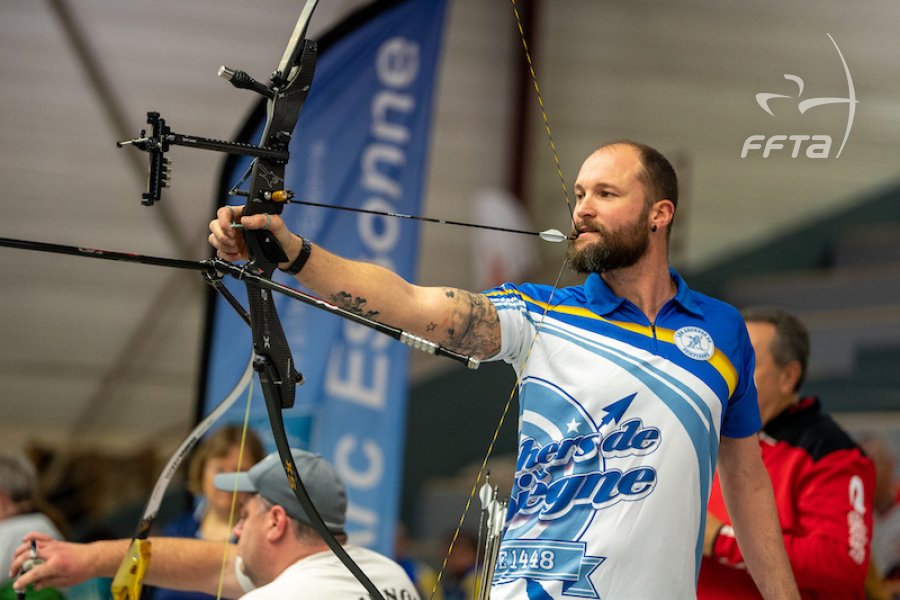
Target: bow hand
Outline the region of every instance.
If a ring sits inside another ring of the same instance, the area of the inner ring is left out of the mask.
[[[244,208],[228,206],[218,209],[216,218],[209,223],[209,242],[216,250],[219,258],[232,262],[249,258],[244,232],[267,230],[283,251],[286,258],[278,263],[278,267],[286,268],[299,253],[302,245],[300,238],[289,230],[279,215],[257,214],[243,217]]]

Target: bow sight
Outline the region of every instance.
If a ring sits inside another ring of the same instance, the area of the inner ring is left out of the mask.
[[[158,112],[152,111],[147,113],[147,122],[151,129],[151,134],[148,138],[145,129],[141,129],[138,137],[129,140],[116,142],[117,148],[131,145],[149,154],[149,168],[147,186],[147,191],[142,194],[142,205],[151,206],[161,199],[162,188],[168,187],[171,180],[171,162],[165,155],[172,145],[184,146],[226,153],[264,158],[282,166],[289,161],[288,144],[290,140],[290,132],[278,131],[271,139],[272,145],[268,146],[250,144],[176,133],[172,132]],[[278,70],[273,74],[271,88],[263,85],[244,72],[223,66],[218,71],[219,76],[229,81],[238,89],[249,89],[265,97],[271,101],[276,99],[280,86],[284,84],[284,78]],[[303,86],[307,92],[312,78],[316,52],[315,42],[304,40],[308,43],[303,55],[308,57],[309,69],[302,69],[308,72],[308,79]]]
[[[162,188],[168,187],[171,180],[171,161],[165,155],[172,144],[233,154],[261,157],[283,164],[288,161],[289,155],[286,143],[283,148],[270,147],[181,134],[173,133],[159,113],[151,111],[147,113],[147,122],[151,129],[151,135],[147,137],[145,129],[141,129],[138,137],[129,140],[116,142],[117,147],[132,145],[149,154],[149,169],[146,193],[142,193],[142,205],[151,206],[161,199]],[[219,73],[228,69],[222,66]],[[269,90],[252,80],[264,90]],[[240,86],[232,80],[236,88]],[[251,88],[260,93],[266,94],[258,90]],[[230,73],[244,73],[239,71]]]
[[[262,175],[268,181],[283,183],[284,166],[289,160],[288,145],[301,108],[311,85],[318,53],[317,42],[304,38],[309,20],[318,0],[308,0],[277,68],[273,73],[268,86],[261,84],[244,71],[231,69],[225,66],[219,68],[218,75],[240,89],[248,89],[265,97],[269,104],[269,119],[261,141],[258,145],[173,133],[158,112],[147,112],[147,122],[151,128],[151,136],[147,137],[145,129],[140,130],[139,137],[117,143],[117,147],[132,145],[149,154],[149,167],[147,191],[142,194],[142,204],[149,207],[161,199],[161,190],[171,182],[171,162],[164,156],[172,144],[239,155],[253,156],[257,159],[251,168],[254,175]],[[237,192],[253,201],[269,203],[274,192],[284,190],[266,189],[255,190],[252,184],[250,192]],[[255,214],[264,210],[250,210],[245,214]],[[280,213],[280,204],[277,209],[264,212]]]

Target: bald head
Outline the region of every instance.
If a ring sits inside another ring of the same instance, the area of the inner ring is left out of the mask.
[[[632,140],[624,139],[605,143],[598,147],[595,153],[606,149],[619,150],[626,148],[632,149],[640,162],[641,166],[638,176],[647,189],[647,200],[648,206],[658,200],[669,199],[677,210],[679,192],[677,174],[668,159],[653,147]],[[671,222],[669,229],[671,232]]]

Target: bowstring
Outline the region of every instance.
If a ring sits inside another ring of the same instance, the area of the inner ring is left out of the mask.
[[[433,600],[454,547],[461,531],[473,499],[477,492],[478,486],[487,470],[487,466],[499,435],[521,382],[521,374],[525,372],[529,358],[545,319],[553,304],[553,299],[558,288],[563,274],[568,266],[568,257],[566,257],[557,275],[552,290],[536,327],[527,351],[490,442],[445,555],[429,598]],[[517,0],[510,0],[524,54],[537,100],[549,146],[553,156],[557,175],[559,179],[569,215],[574,227],[574,212],[565,178],[551,128],[548,114],[546,110],[518,6]],[[479,594],[477,579],[473,594]],[[489,586],[491,582],[484,582]]]
[[[548,141],[549,146],[553,155],[555,166],[570,217],[574,226],[573,207],[569,195],[568,187],[562,169],[561,164],[550,125],[548,113],[546,111],[538,80],[519,11],[517,0],[510,0],[511,2],[525,57],[535,92]]]
[[[243,466],[245,444],[249,427],[249,423],[250,411],[254,385],[252,379],[248,385],[247,399],[239,448],[238,463],[238,471],[244,471]],[[231,544],[231,533],[224,542],[222,563],[219,576],[216,596],[216,600],[221,600],[223,594],[225,574],[228,562],[228,551]],[[232,493],[231,505],[229,513],[228,524],[228,531],[231,532],[234,527],[234,520],[237,504],[237,495],[238,479],[235,477]]]

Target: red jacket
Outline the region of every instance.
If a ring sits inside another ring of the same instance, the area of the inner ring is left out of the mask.
[[[868,567],[872,527],[875,470],[871,461],[848,435],[828,416],[821,411],[819,401],[809,396],[770,422],[759,435],[763,462],[771,477],[786,550],[803,599],[864,600],[864,583]],[[761,598],[748,572],[730,527],[725,527],[715,541],[712,558],[703,558],[698,587],[698,600]],[[711,492],[709,510],[730,526],[717,475]]]

